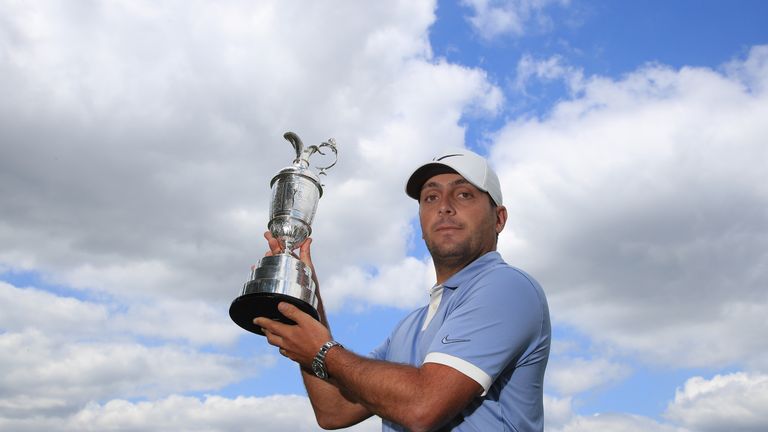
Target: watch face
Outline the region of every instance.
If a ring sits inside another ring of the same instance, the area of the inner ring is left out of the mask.
[[[312,363],[312,369],[315,375],[320,378],[323,379],[327,379],[328,376],[323,364],[319,361],[316,358]]]

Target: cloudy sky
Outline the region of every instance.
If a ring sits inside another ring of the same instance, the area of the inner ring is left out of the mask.
[[[362,354],[380,343],[403,314],[425,303],[434,274],[415,220],[417,205],[402,192],[405,178],[416,165],[445,150],[464,146],[489,157],[499,173],[510,217],[499,247],[507,261],[532,273],[547,291],[554,325],[553,352],[547,374],[545,399],[547,432],[616,431],[670,432],[765,431],[768,425],[768,149],[768,2],[748,1],[427,0],[379,1],[0,1],[0,430],[57,432],[74,430],[313,431],[317,429],[296,369],[260,337],[243,331],[229,320],[228,307],[264,250],[270,178],[292,159],[292,149],[281,135],[291,129],[312,145],[334,136],[339,144],[339,163],[328,173],[314,228],[313,252],[336,339]],[[378,431],[373,418],[350,431]]]

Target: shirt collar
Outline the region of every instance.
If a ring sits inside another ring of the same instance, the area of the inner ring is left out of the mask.
[[[441,285],[447,288],[454,289],[469,280],[473,278],[486,268],[487,265],[498,262],[504,262],[497,251],[490,251],[475,260],[450,277],[450,278]]]

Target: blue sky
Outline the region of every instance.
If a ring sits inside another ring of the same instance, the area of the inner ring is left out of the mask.
[[[767,430],[768,391],[768,294],[768,180],[768,125],[768,3],[756,1],[599,2],[570,0],[353,2],[247,1],[203,2],[0,2],[0,296],[0,429],[24,431],[109,430],[237,430],[256,423],[262,431],[317,430],[295,366],[258,337],[242,331],[230,321],[226,310],[263,250],[271,177],[290,161],[292,150],[281,134],[292,129],[310,144],[334,137],[339,143],[339,164],[329,171],[314,227],[313,251],[335,338],[361,354],[377,346],[402,316],[426,302],[434,271],[420,237],[415,202],[403,194],[403,181],[414,167],[449,148],[468,147],[489,157],[499,173],[510,219],[498,247],[507,261],[535,275],[547,292],[554,325],[553,351],[545,384],[546,429],[550,432],[609,431],[698,432]],[[379,430],[376,418],[349,430]]]

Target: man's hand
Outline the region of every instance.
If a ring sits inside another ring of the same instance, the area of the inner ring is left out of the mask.
[[[266,256],[271,256],[276,255],[282,252],[282,246],[279,241],[279,240],[274,237],[270,231],[265,231],[264,236],[268,243],[269,249],[265,255]]]
[[[330,333],[325,326],[315,319],[289,303],[283,302],[278,305],[279,311],[288,318],[294,321],[296,325],[285,324],[263,317],[255,318],[254,323],[262,328],[266,336],[268,343],[279,348],[281,354],[298,363],[305,368],[311,368],[312,361],[324,343],[332,339]]]
[[[254,323],[262,328],[269,343],[280,348],[280,353],[306,368],[310,368],[312,360],[325,342],[331,340],[330,332],[326,326],[322,305],[320,305],[321,323],[289,303],[283,302],[278,305],[278,310],[287,318],[294,321],[297,325],[288,325],[262,317],[254,319]],[[312,238],[308,238],[299,246],[299,259],[311,269],[316,289],[316,294],[319,300],[319,286],[312,260],[310,247],[312,242]],[[278,240],[274,238],[270,231],[266,231],[263,236],[268,240],[269,250],[265,255],[269,256],[278,254],[282,252],[282,246]]]
[[[311,248],[312,238],[306,238],[299,246],[299,259],[311,269],[312,273],[312,278],[315,283],[316,293],[319,299],[319,283],[314,266],[312,262],[311,253]],[[269,249],[264,256],[273,256],[283,252],[283,246],[278,239],[275,238],[270,231],[265,231],[264,236],[268,243]],[[294,251],[288,251],[292,253]]]

